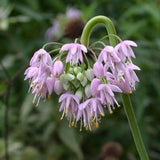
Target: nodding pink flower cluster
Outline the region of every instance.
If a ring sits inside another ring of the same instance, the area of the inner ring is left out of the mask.
[[[51,56],[43,49],[38,49],[40,50],[36,51],[30,61],[29,65],[30,65],[26,70],[24,74],[26,75],[24,79],[25,80],[29,79],[30,85],[29,92],[31,89],[32,94],[35,94],[33,101],[33,103],[35,103],[37,96],[38,98],[36,105],[37,107],[41,98],[44,98],[44,102],[46,100],[46,96],[48,92],[48,97],[49,99],[51,95],[53,91],[53,90],[58,94],[60,94],[63,90],[63,89],[59,80],[58,81],[58,77],[63,73],[63,63],[59,60],[57,61],[53,64]]]
[[[35,96],[33,101],[35,101],[37,96],[39,97],[37,102],[37,106],[41,97],[42,98],[46,99],[46,95],[50,96],[53,91],[57,94],[60,95],[59,100],[61,104],[59,111],[62,112],[61,120],[65,117],[69,120],[69,126],[76,126],[79,121],[80,123],[80,129],[81,131],[83,126],[87,130],[92,130],[92,127],[98,127],[101,117],[105,115],[104,109],[108,108],[110,114],[112,114],[115,108],[115,104],[118,108],[120,106],[117,101],[115,97],[116,92],[120,93],[124,93],[128,94],[135,90],[135,82],[138,82],[139,80],[134,70],[140,70],[140,68],[132,63],[131,58],[135,58],[135,56],[131,46],[137,47],[135,42],[127,40],[121,42],[114,47],[108,45],[100,51],[100,55],[94,54],[94,59],[93,56],[88,56],[87,48],[83,45],[78,43],[73,43],[65,44],[61,47],[60,52],[55,59],[62,57],[66,59],[63,62],[58,60],[53,63],[50,55],[43,49],[38,50],[33,56],[30,62],[29,68],[25,72],[25,79],[30,79],[30,88],[32,92]],[[95,55],[98,58],[95,62]]]

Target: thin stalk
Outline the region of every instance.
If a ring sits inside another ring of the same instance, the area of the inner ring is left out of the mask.
[[[123,105],[124,105],[125,111],[129,124],[134,140],[137,148],[137,150],[141,159],[142,160],[149,160],[149,158],[145,149],[145,147],[143,143],[142,139],[135,116],[133,111],[132,106],[129,95],[125,94],[122,94],[121,97],[122,97]],[[112,22],[110,19],[104,16],[97,16],[88,21],[83,30],[80,42],[87,47],[89,46],[89,41],[92,29],[97,25],[97,24],[102,23],[104,24],[107,30],[108,34],[109,35],[116,35],[116,31]],[[109,38],[110,43],[113,47],[117,45],[118,41],[117,42],[117,37],[113,36],[109,36]]]
[[[121,94],[122,99],[124,107],[125,112],[127,116],[129,124],[134,140],[138,151],[141,158],[141,160],[149,160],[149,157],[148,156],[144,145],[142,139],[139,129],[135,115],[133,109],[132,104],[130,98],[128,94]]]

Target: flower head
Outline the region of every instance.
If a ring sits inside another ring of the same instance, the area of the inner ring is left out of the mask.
[[[85,52],[86,54],[87,50],[87,49],[84,45],[76,43],[71,43],[63,45],[60,51],[60,52],[64,51],[68,51],[67,57],[66,59],[66,63],[70,62],[71,65],[77,64],[79,60],[82,62],[83,62],[83,57],[82,52]]]

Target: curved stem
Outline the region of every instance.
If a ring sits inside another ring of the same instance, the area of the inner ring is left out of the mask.
[[[89,43],[90,36],[91,32],[95,25],[100,23],[104,24],[107,30],[108,34],[116,34],[116,31],[112,22],[110,19],[104,16],[97,16],[88,21],[83,30],[80,42],[87,47],[88,47]],[[110,36],[109,39],[111,45],[114,46],[118,43],[116,38],[112,36]]]
[[[145,149],[145,147],[143,143],[142,139],[138,126],[133,110],[129,95],[125,94],[121,94],[122,99],[125,111],[129,124],[134,140],[137,148],[137,150],[141,159],[142,160],[149,160],[149,158]],[[96,24],[103,23],[105,26],[109,35],[112,34],[116,35],[116,32],[113,24],[111,20],[108,18],[104,16],[97,16],[88,21],[88,22],[84,28],[83,32],[82,33],[81,39],[81,43],[87,47],[88,47],[89,43],[89,41],[92,29],[93,29]],[[117,38],[114,36],[110,36],[109,39],[111,45],[114,46],[118,43]]]

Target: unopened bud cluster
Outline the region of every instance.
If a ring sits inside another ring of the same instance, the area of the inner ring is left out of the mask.
[[[135,42],[127,40],[121,42],[114,47],[107,45],[101,50],[99,54],[94,54],[92,59],[88,60],[88,48],[81,44],[76,42],[74,43],[65,44],[60,48],[59,54],[52,59],[49,53],[45,50],[41,49],[34,53],[33,57],[30,61],[30,66],[26,69],[25,73],[25,80],[29,79],[30,86],[30,90],[34,96],[33,102],[37,107],[41,98],[45,101],[48,96],[49,99],[54,91],[59,97],[59,101],[61,104],[59,110],[62,114],[61,119],[65,117],[69,120],[69,126],[76,126],[79,121],[80,123],[80,129],[81,131],[83,126],[87,130],[92,130],[92,127],[98,127],[101,117],[105,115],[104,109],[108,108],[109,113],[113,113],[115,106],[120,107],[115,97],[115,92],[121,92],[128,94],[135,90],[135,82],[139,81],[139,80],[134,70],[141,70],[137,66],[132,63],[131,57],[135,58],[135,56],[131,46],[137,46]]]

